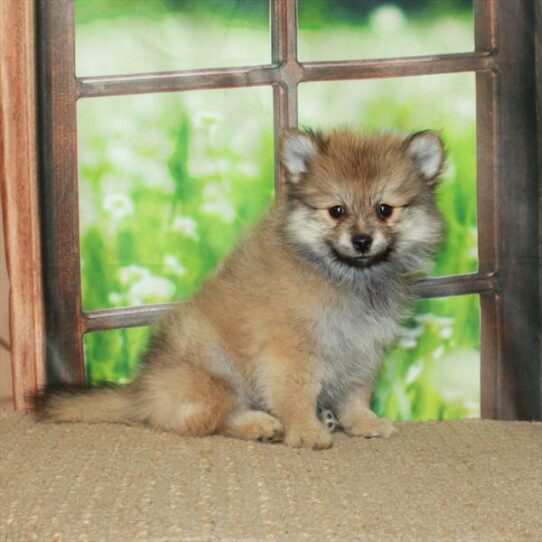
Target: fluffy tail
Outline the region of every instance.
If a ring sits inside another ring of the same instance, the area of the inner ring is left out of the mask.
[[[124,423],[134,423],[142,420],[136,419],[132,390],[128,387],[122,388],[105,388],[63,391],[47,393],[40,397],[37,403],[37,414],[39,419],[43,421],[60,422],[75,422],[96,423],[101,422]]]

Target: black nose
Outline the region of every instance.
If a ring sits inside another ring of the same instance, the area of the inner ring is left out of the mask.
[[[357,252],[363,253],[367,251],[370,247],[372,243],[372,236],[365,234],[361,234],[353,237],[352,241],[353,245]]]

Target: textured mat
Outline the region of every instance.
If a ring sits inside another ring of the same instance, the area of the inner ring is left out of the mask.
[[[188,439],[139,427],[107,425],[39,425],[25,417],[12,415],[0,420],[1,465],[0,541],[127,541],[300,540],[435,541],[542,541],[542,424],[483,421],[435,422],[399,425],[399,433],[387,440],[351,439],[338,434],[333,449],[321,452],[290,450],[286,446],[249,443],[218,437]]]

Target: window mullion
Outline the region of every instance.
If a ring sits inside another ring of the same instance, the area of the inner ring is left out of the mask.
[[[85,383],[85,368],[82,336],[84,325],[81,307],[81,283],[79,238],[76,107],[77,89],[75,77],[75,8],[73,0],[40,0],[38,4],[39,36],[39,59],[38,72],[40,136],[40,177],[43,242],[44,286],[46,309],[45,313],[47,340],[47,375],[49,384],[59,381],[80,384]]]
[[[278,66],[278,79],[273,86],[274,106],[275,162],[276,191],[279,192],[284,181],[280,161],[278,142],[281,134],[285,129],[297,127],[298,121],[297,86],[298,82],[293,74],[299,75],[297,56],[297,0],[272,0],[271,15],[272,62]]]
[[[540,299],[538,289],[538,219],[536,203],[538,199],[534,62],[534,4],[529,0],[480,2],[476,2],[476,48],[496,49],[494,71],[477,74],[479,259],[481,272],[494,270],[496,278],[496,291],[481,295],[482,311],[482,416],[503,419],[541,419],[541,363],[539,353]]]

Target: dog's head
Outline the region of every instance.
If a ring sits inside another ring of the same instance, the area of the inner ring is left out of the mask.
[[[403,271],[423,271],[442,236],[443,225],[435,203],[435,188],[444,163],[444,150],[440,136],[432,131],[421,132],[405,137],[390,135],[359,136],[349,132],[337,132],[327,136],[318,133],[294,131],[285,134],[281,141],[282,162],[286,170],[288,180],[286,189],[287,211],[285,230],[290,241],[306,257],[337,272],[348,270],[369,270],[387,263],[400,263]]]

